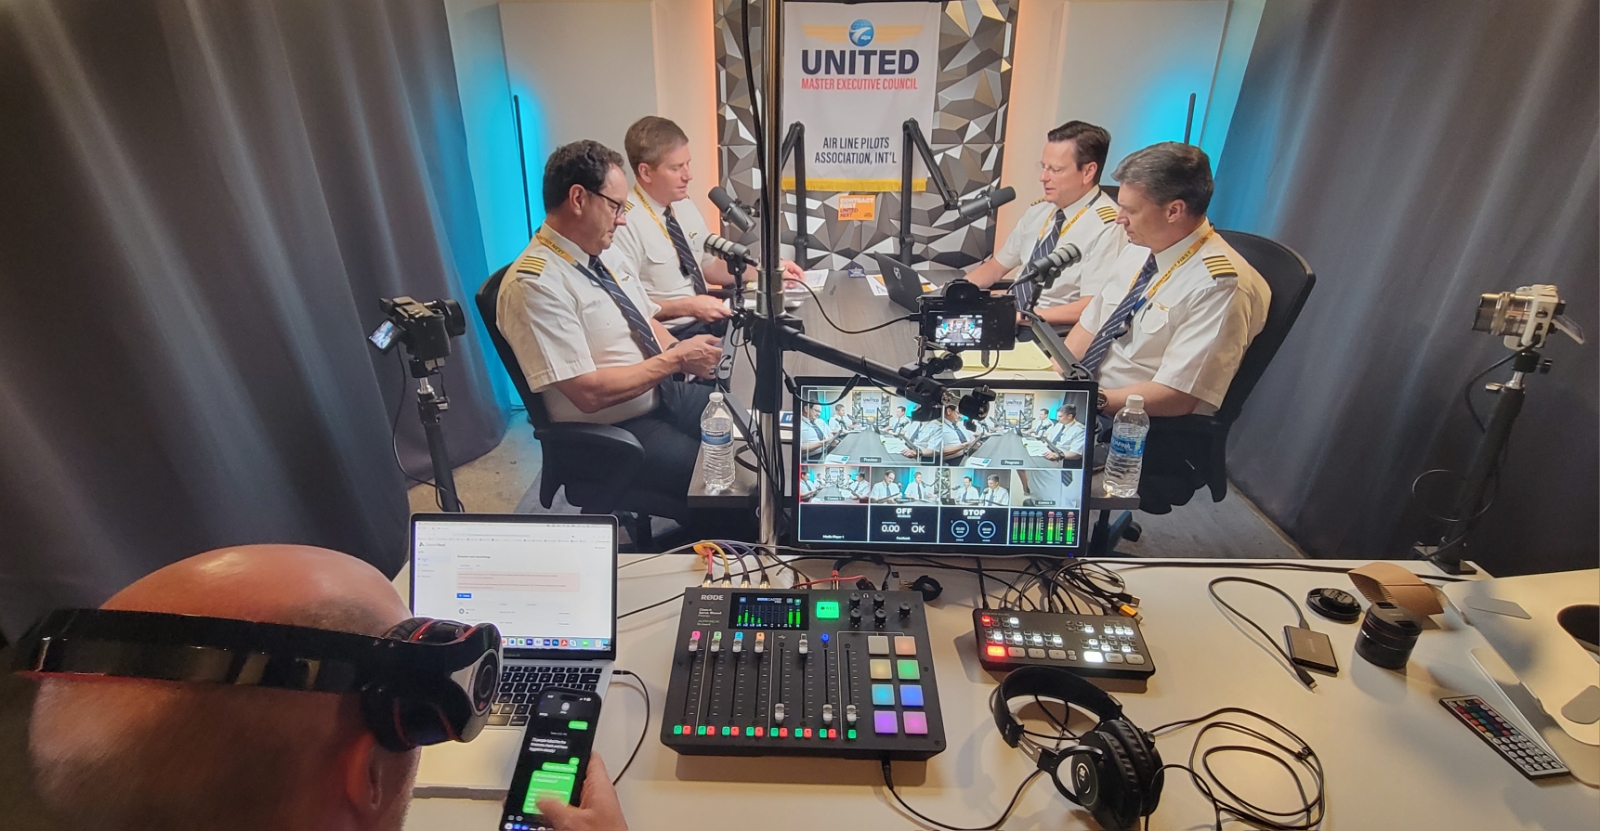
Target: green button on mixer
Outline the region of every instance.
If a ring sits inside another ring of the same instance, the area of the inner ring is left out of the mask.
[[[898,678],[902,680],[916,680],[920,678],[920,670],[918,661],[907,659],[896,660],[897,674]]]
[[[838,601],[828,600],[817,601],[816,608],[816,618],[820,620],[831,620],[840,618],[840,607]]]

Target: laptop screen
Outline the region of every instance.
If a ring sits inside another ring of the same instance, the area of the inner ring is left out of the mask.
[[[609,657],[615,654],[617,544],[615,520],[610,517],[495,516],[452,514],[417,514],[412,521],[412,608],[415,615],[473,623],[492,622],[500,629],[505,649],[526,654],[559,653],[568,657]]]

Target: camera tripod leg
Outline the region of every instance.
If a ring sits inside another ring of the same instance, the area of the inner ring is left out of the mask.
[[[428,445],[434,476],[434,484],[439,494],[439,504],[445,512],[464,512],[458,499],[441,424],[440,413],[448,408],[448,400],[434,391],[424,378],[418,390],[418,409]]]

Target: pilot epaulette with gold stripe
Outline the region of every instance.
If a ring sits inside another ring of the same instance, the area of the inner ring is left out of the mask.
[[[515,268],[516,272],[537,276],[541,275],[542,271],[546,264],[546,259],[530,255],[526,255],[518,259]]]
[[[1237,270],[1226,255],[1215,255],[1203,258],[1203,263],[1212,277],[1217,278],[1237,276]]]
[[[1117,215],[1117,210],[1110,206],[1099,206],[1096,210],[1104,224],[1110,224],[1116,221]]]
[[[1043,197],[1040,198],[1031,203],[1029,207],[1036,206],[1045,202],[1047,200]]]
[[[624,212],[632,211],[636,205],[630,198],[625,204],[624,208]]]

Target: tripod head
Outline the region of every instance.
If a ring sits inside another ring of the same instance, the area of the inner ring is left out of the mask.
[[[451,339],[463,335],[466,329],[466,318],[458,302],[449,298],[420,303],[407,295],[389,299],[380,299],[380,307],[387,318],[367,339],[384,354],[388,354],[397,341],[405,346],[409,359],[410,372],[414,378],[424,378],[439,373],[451,351]]]

